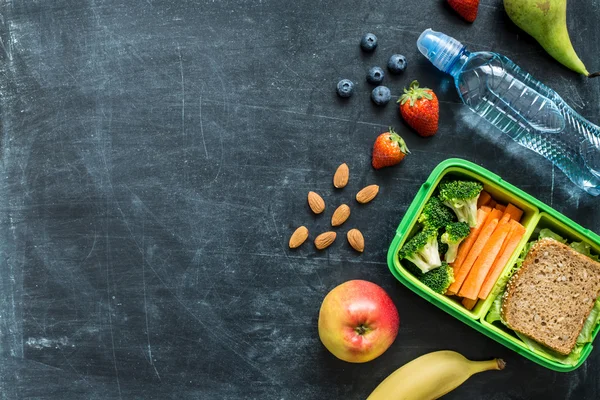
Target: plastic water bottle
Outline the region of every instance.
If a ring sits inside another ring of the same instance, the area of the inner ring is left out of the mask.
[[[444,34],[427,29],[420,35],[417,44],[419,49],[438,69],[453,76],[457,90],[463,102],[479,115],[488,121],[521,145],[534,151],[548,159],[568,176],[577,185],[594,196],[600,195],[600,127],[584,119],[554,91],[536,80],[506,57],[492,52],[477,52],[471,53],[458,41]]]

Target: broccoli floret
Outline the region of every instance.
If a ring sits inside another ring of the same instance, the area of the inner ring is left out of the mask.
[[[446,229],[445,233],[441,235],[441,242],[447,245],[448,249],[445,255],[445,262],[451,263],[455,261],[460,243],[470,234],[470,229],[469,225],[465,222],[456,222],[446,226]]]
[[[447,289],[454,281],[454,277],[453,268],[449,266],[446,262],[443,262],[441,267],[437,268],[419,276],[418,279],[425,285],[430,288],[437,293],[442,294],[446,293]]]
[[[422,212],[418,218],[418,222],[423,224],[426,228],[439,229],[456,220],[452,211],[442,203],[442,201],[437,197],[431,197],[425,205]]]
[[[477,223],[477,202],[479,195],[483,188],[483,185],[477,182],[467,181],[451,181],[440,185],[439,197],[442,202],[453,210],[457,216],[460,222],[467,222],[470,227],[475,227]]]
[[[440,256],[446,254],[449,248],[448,244],[442,242],[441,239],[443,235],[438,235],[438,249]]]
[[[435,229],[424,229],[405,244],[399,252],[399,259],[406,259],[414,264],[424,273],[425,273],[441,266],[441,261],[439,253],[437,236],[439,232]]]

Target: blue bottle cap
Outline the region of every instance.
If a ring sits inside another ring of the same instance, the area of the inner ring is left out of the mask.
[[[426,29],[420,36],[417,42],[417,46],[420,52],[426,57],[440,70],[449,74],[451,68],[457,59],[459,58],[465,47],[457,40],[440,32],[436,32],[430,29]]]

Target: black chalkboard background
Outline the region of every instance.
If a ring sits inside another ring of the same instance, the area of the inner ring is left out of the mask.
[[[600,123],[600,80],[586,80],[560,66],[506,17],[500,0],[482,0],[478,21],[466,25],[441,1],[180,0],[85,0],[29,1],[5,0],[0,6],[0,105],[1,109],[0,222],[0,399],[149,399],[218,398],[302,399],[365,398],[384,377],[409,360],[432,350],[454,349],[473,359],[506,358],[506,371],[479,375],[446,397],[450,399],[599,399],[600,353],[594,352],[582,368],[570,374],[554,373],[524,359],[422,300],[393,279],[384,260],[396,227],[417,190],[438,162],[458,156],[482,165],[590,229],[600,231],[598,200],[581,192],[546,160],[520,147],[472,115],[460,102],[451,81],[419,54],[414,43],[421,32],[430,27],[456,37],[473,50],[500,51],[560,93],[582,116]],[[335,360],[319,343],[316,320],[321,300],[335,285],[354,278],[370,280],[384,287],[394,299],[401,315],[401,329],[395,344],[379,359],[359,366]],[[401,122],[394,103],[380,109],[370,104],[366,68],[383,64],[394,51],[407,55],[410,64],[404,76],[385,80],[395,95],[414,78],[437,91],[441,104],[441,128],[436,138],[420,139]],[[327,229],[333,207],[351,200],[358,189],[374,182],[381,186],[380,196],[368,206],[354,207],[334,246],[318,253],[310,243],[292,252],[286,243],[295,226],[306,224],[313,234]],[[597,25],[600,6],[597,0],[570,1],[569,20],[573,43],[590,70],[599,70],[600,32]],[[376,172],[369,165],[373,139],[390,125],[404,136],[412,153],[401,166]],[[334,169],[342,162],[348,162],[352,176],[348,188],[336,192],[330,183]],[[361,228],[366,238],[366,253],[357,256],[344,241],[349,227]],[[325,215],[314,217],[305,201],[308,190],[321,192],[329,206]],[[357,81],[357,94],[347,102],[337,98],[333,88],[341,77]],[[381,44],[372,56],[361,54],[357,42],[367,30],[377,34]]]

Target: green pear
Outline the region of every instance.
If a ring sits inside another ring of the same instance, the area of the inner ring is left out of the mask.
[[[576,53],[572,45],[567,28],[566,16],[567,12],[567,0],[504,0],[504,7],[511,20],[519,27],[536,39],[545,50],[554,58],[565,66],[574,71],[589,77],[600,76],[600,73],[590,74]]]

